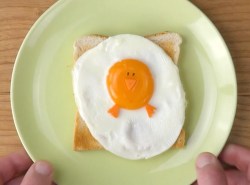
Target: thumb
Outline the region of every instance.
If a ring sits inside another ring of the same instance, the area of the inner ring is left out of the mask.
[[[220,163],[214,155],[210,153],[203,153],[199,155],[196,161],[196,165],[197,179],[199,185],[227,185],[227,182],[226,177],[224,171]]]
[[[22,182],[21,185],[51,185],[52,183],[53,168],[52,167],[48,162],[43,161],[39,161],[35,163],[34,163],[29,169],[24,177]]]

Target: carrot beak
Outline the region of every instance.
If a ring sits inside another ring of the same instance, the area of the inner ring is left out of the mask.
[[[137,82],[137,80],[132,78],[126,78],[125,81],[126,86],[129,91],[132,91],[135,86]]]

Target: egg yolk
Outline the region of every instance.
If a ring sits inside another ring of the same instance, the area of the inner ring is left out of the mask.
[[[154,84],[152,76],[150,71],[148,67],[142,62],[138,60],[132,59],[124,59],[114,64],[109,70],[106,81],[108,91],[112,99],[115,103],[119,107],[132,110],[133,109],[137,109],[146,106],[150,100],[152,96],[154,89]]]

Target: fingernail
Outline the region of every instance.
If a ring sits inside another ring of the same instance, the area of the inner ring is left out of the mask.
[[[49,164],[45,162],[40,161],[36,163],[35,166],[35,171],[40,174],[46,176],[50,175],[52,172],[52,168]]]
[[[209,153],[206,153],[199,155],[198,160],[197,158],[196,164],[198,168],[202,168],[208,165],[216,162],[216,158],[211,154]]]

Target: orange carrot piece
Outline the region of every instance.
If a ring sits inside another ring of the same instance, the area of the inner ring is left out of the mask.
[[[114,105],[113,107],[108,110],[108,111],[113,117],[117,118],[119,116],[119,112],[120,108],[118,105]]]
[[[156,109],[154,106],[147,104],[146,106],[146,110],[148,114],[149,117],[152,117]]]

